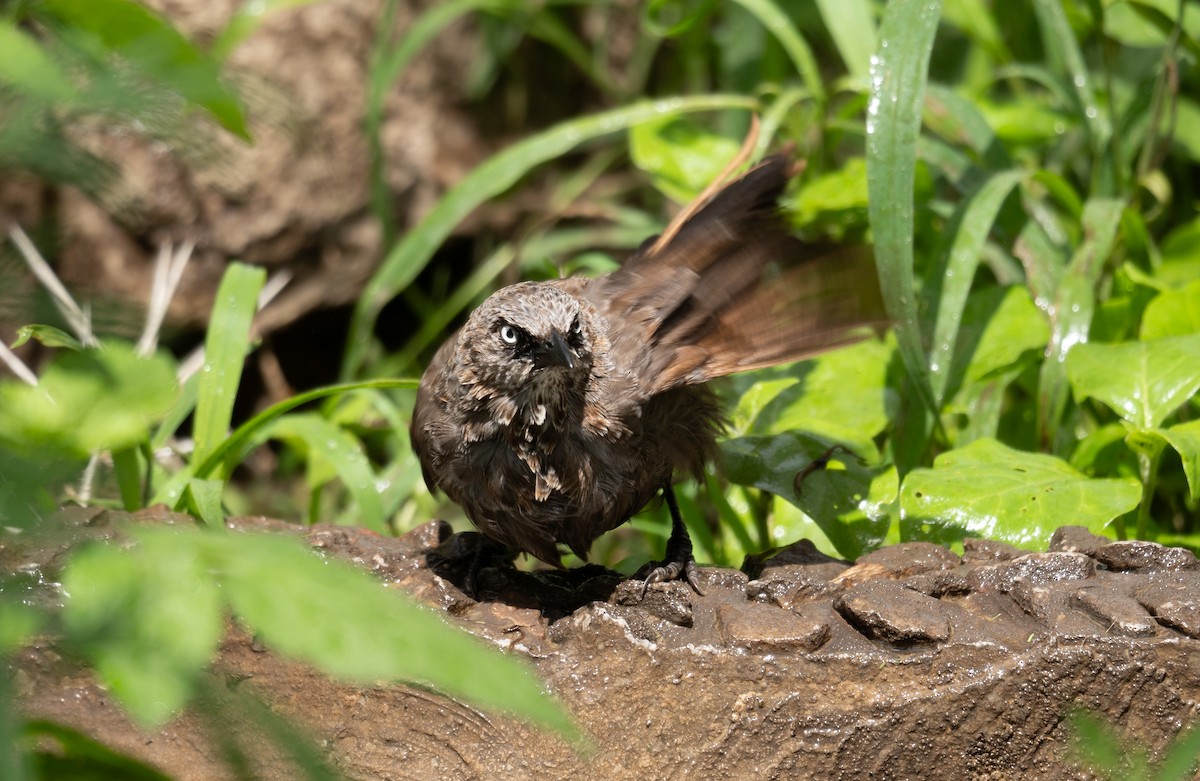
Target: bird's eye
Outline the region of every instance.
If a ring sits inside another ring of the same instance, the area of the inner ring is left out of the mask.
[[[517,345],[519,338],[517,331],[513,326],[504,323],[498,331],[503,342],[509,345]]]

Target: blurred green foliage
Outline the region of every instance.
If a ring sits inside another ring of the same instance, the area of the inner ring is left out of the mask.
[[[889,541],[986,536],[1037,549],[1062,522],[1200,548],[1200,223],[1195,186],[1200,160],[1200,5],[1164,0],[984,2],[980,0],[649,2],[626,19],[610,3],[461,0],[434,4],[396,36],[397,0],[386,0],[375,44],[363,122],[372,150],[372,209],[390,246],[355,308],[338,385],[302,394],[235,426],[233,411],[263,272],[236,263],[229,268],[212,315],[203,370],[177,385],[174,359],[37,325],[21,332],[56,352],[33,385],[0,379],[0,522],[35,533],[91,458],[108,452],[124,508],[161,501],[202,518],[211,529],[128,531],[129,545],[82,548],[62,575],[71,595],[60,612],[33,608],[0,582],[0,654],[43,631],[84,657],[138,720],[157,725],[189,700],[204,708],[199,676],[230,612],[277,648],[342,676],[421,680],[566,730],[561,714],[514,663],[484,653],[349,567],[322,565],[295,542],[224,534],[224,516],[244,503],[234,472],[255,448],[274,439],[308,489],[307,517],[400,532],[446,510],[425,488],[406,433],[415,379],[441,339],[503,279],[604,272],[665,224],[670,205],[692,199],[737,150],[754,113],[762,119],[756,154],[789,145],[807,166],[783,206],[798,234],[815,242],[874,246],[891,332],[798,364],[735,378],[721,387],[732,416],[716,477],[679,497],[702,559],[736,567],[744,555],[806,535],[827,551],[851,558]],[[112,166],[75,146],[69,130],[92,117],[166,139],[196,117],[245,140],[250,126],[222,61],[270,13],[296,12],[304,0],[247,3],[205,51],[134,0],[10,0],[0,3],[0,170],[20,170],[101,194]],[[385,99],[415,55],[458,18],[472,21],[481,40],[468,88],[519,141],[500,149],[442,197],[420,224],[401,231],[387,181],[381,130]],[[547,212],[486,249],[465,275],[430,266],[436,251],[475,209],[548,180]],[[22,727],[0,712],[0,745],[54,739],[58,760],[22,751],[1,768],[13,778],[47,777],[45,761],[90,762],[110,777],[154,777],[55,725]],[[660,549],[666,528],[660,508],[597,543],[595,558],[632,569]],[[385,350],[375,332],[382,308],[399,298],[416,323],[399,349]],[[569,74],[581,99],[563,107],[533,99],[550,73]],[[155,457],[190,416],[195,449],[168,469]],[[531,50],[554,68],[520,68]],[[566,217],[581,202],[599,221]],[[325,777],[318,761],[299,760],[310,777]],[[320,613],[321,624],[281,618]]]

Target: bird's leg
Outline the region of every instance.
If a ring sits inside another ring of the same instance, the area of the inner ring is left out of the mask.
[[[647,564],[642,570],[649,569],[642,586],[641,596],[643,600],[648,586],[653,583],[677,579],[682,574],[697,594],[703,596],[693,552],[692,542],[682,518],[672,486],[668,483],[661,488],[672,519],[672,529],[666,545],[664,560]]]

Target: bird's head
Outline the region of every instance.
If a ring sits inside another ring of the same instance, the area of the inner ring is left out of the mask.
[[[592,310],[579,299],[551,283],[525,282],[504,288],[492,295],[472,313],[460,335],[458,349],[460,377],[478,393],[482,391],[517,399],[545,402],[544,395],[580,390],[586,383],[592,367],[594,334]]]

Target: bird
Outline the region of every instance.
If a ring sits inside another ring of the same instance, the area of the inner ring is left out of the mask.
[[[691,542],[672,487],[678,476],[701,478],[715,457],[725,419],[710,381],[730,374],[795,361],[862,337],[862,327],[879,321],[879,285],[870,256],[811,247],[790,234],[777,203],[798,167],[787,153],[769,157],[724,186],[657,237],[649,237],[625,263],[607,275],[521,282],[501,288],[481,303],[438,350],[421,378],[411,421],[411,441],[428,487],[456,501],[482,535],[511,553],[523,552],[561,569],[562,545],[585,561],[592,541],[625,522],[661,493],[673,523],[663,559],[640,569],[642,598],[651,584],[682,578],[703,594]]]

